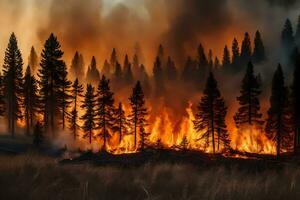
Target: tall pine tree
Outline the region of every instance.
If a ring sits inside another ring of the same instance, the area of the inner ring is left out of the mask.
[[[241,52],[241,56],[240,54],[241,61],[241,65],[243,66],[247,64],[247,63],[251,61],[252,54],[252,50],[250,36],[246,31],[244,38],[243,43],[242,41]]]
[[[70,68],[70,74],[71,78],[75,79],[77,78],[82,81],[84,76],[84,62],[83,57],[77,50],[72,60]]]
[[[139,80],[133,89],[132,93],[129,99],[130,100],[131,112],[129,116],[129,121],[133,131],[134,137],[134,146],[136,149],[137,145],[137,137],[138,133],[143,136],[145,136],[145,132],[144,129],[147,124],[146,116],[148,115],[146,106],[145,108],[145,103],[144,94],[140,83]],[[140,146],[144,147],[145,145],[145,141],[148,139],[145,137],[143,137],[140,143]]]
[[[10,37],[8,45],[6,49],[3,67],[3,77],[4,93],[7,111],[8,126],[8,130],[14,138],[15,134],[15,127],[16,121],[22,118],[21,107],[21,100],[22,92],[23,78],[22,69],[23,65],[23,61],[16,37],[13,32]]]
[[[268,117],[266,125],[266,133],[268,134],[269,138],[273,139],[276,143],[276,148],[277,156],[280,156],[282,149],[287,149],[291,143],[290,141],[291,125],[291,116],[289,110],[288,93],[288,89],[284,83],[284,78],[281,66],[279,65],[274,75],[272,83],[272,94],[270,100],[270,104],[271,106],[268,111]]]
[[[34,74],[36,72],[39,65],[38,56],[34,47],[32,45],[30,52],[30,54],[28,58],[28,65],[30,66],[31,70],[32,73]]]
[[[234,38],[232,45],[232,71],[234,72],[238,72],[240,71],[239,67],[240,69],[240,53],[239,46],[238,42],[236,38]]]
[[[72,85],[71,94],[71,98],[73,106],[72,110],[70,114],[69,121],[70,125],[69,129],[70,128],[73,134],[74,140],[76,140],[76,138],[78,135],[78,129],[80,128],[78,120],[79,119],[78,114],[79,111],[78,110],[79,98],[82,97],[83,89],[83,85],[79,84],[79,80],[77,78]]]
[[[264,124],[262,120],[261,121],[262,115],[260,112],[260,107],[259,96],[261,93],[261,88],[260,90],[261,84],[259,78],[259,76],[255,76],[253,67],[254,68],[251,62],[249,62],[246,73],[243,79],[242,83],[242,87],[240,92],[241,94],[237,99],[240,105],[240,107],[234,117],[235,122],[237,127],[239,127],[245,125],[255,126],[260,127]]]
[[[224,69],[228,69],[230,67],[231,63],[230,53],[226,44],[224,48],[223,57],[222,64]]]
[[[103,150],[106,150],[107,140],[108,139],[110,135],[110,131],[112,131],[114,123],[114,101],[113,94],[110,89],[109,83],[110,81],[104,76],[102,76],[102,78],[99,83],[97,91],[97,105],[96,112],[98,120],[97,121],[97,128],[100,129],[100,133],[98,135],[102,137],[103,139]]]
[[[97,67],[96,58],[93,56],[90,64],[88,68],[86,76],[86,80],[87,82],[92,84],[93,85],[97,85],[100,79],[100,73]]]
[[[33,75],[31,73],[31,68],[32,67],[28,66],[25,73],[24,82],[22,89],[23,93],[23,100],[24,114],[26,125],[26,134],[29,135],[31,130],[34,126],[35,118],[38,111],[39,103],[37,81]]]
[[[63,68],[65,68],[65,62],[62,60],[63,52],[61,49],[61,45],[54,34],[51,34],[45,43],[41,55],[41,66],[38,73],[39,78],[39,82],[41,102],[41,109],[44,116],[44,122],[45,128],[47,132],[51,132],[54,137],[55,133],[55,125],[57,121],[57,116],[60,112],[59,105],[60,101],[59,94],[60,96],[61,77],[61,73]]]
[[[85,109],[84,110],[84,115],[79,119],[83,120],[83,124],[82,128],[84,132],[85,133],[83,137],[89,139],[89,143],[91,144],[94,137],[94,132],[93,132],[96,128],[96,122],[95,124],[96,117],[96,113],[95,109],[96,103],[96,96],[94,91],[94,87],[90,84],[88,84],[86,90],[86,92],[84,96],[84,100],[82,102],[81,108]]]
[[[265,52],[265,48],[262,40],[261,35],[259,31],[257,31],[255,36],[254,43],[253,60],[254,62],[259,63],[265,60],[266,58]]]
[[[226,107],[223,99],[217,86],[217,82],[214,77],[212,73],[210,73],[204,90],[203,96],[199,104],[197,109],[197,113],[194,122],[194,127],[197,132],[205,131],[203,135],[201,136],[200,140],[204,139],[211,142],[214,155],[216,151],[216,141],[217,143],[218,151],[220,147],[220,141],[222,141],[224,149],[228,150],[229,146],[229,138],[226,125],[225,124],[225,119],[227,111],[227,107]]]
[[[295,41],[293,29],[291,21],[288,19],[287,19],[284,25],[284,27],[281,34],[281,39],[283,50],[286,54],[289,58],[295,46]]]
[[[128,122],[123,107],[122,103],[119,103],[118,107],[115,111],[115,118],[114,129],[119,135],[119,143],[121,143],[124,134],[127,133]]]

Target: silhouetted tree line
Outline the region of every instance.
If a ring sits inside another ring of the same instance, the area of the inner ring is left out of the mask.
[[[254,64],[259,64],[267,59],[261,34],[258,30],[255,35],[253,50],[249,33],[245,33],[240,50],[237,39],[233,40],[231,51],[225,45],[222,61],[213,56],[213,52],[209,50],[207,55],[203,45],[199,45],[196,59],[188,57],[182,69],[178,69],[170,56],[166,56],[164,47],[160,44],[153,66],[153,76],[151,80],[136,52],[131,62],[127,54],[124,59],[123,64],[120,64],[116,49],[113,49],[109,60],[105,60],[101,72],[97,65],[96,58],[93,56],[85,74],[84,71],[85,63],[82,54],[76,52],[70,66],[69,74],[65,63],[62,58],[64,53],[56,36],[52,33],[46,41],[39,58],[33,46],[31,49],[25,74],[23,74],[23,61],[16,37],[12,32],[5,54],[3,71],[0,77],[0,115],[5,117],[8,122],[8,130],[14,138],[17,120],[24,120],[27,136],[34,132],[36,146],[42,141],[41,130],[54,137],[58,129],[71,129],[75,141],[77,139],[79,130],[84,131],[84,138],[88,138],[89,143],[93,143],[94,137],[103,140],[103,149],[107,151],[107,143],[112,134],[118,134],[120,144],[125,134],[132,134],[134,139],[134,147],[143,150],[149,143],[149,135],[146,131],[148,110],[145,105],[144,88],[147,94],[152,90],[155,97],[163,96],[167,89],[166,85],[178,82],[199,85],[208,77],[204,88],[203,95],[197,109],[194,127],[199,134],[199,140],[204,140],[207,147],[211,145],[213,153],[231,150],[229,134],[226,123],[227,107],[219,89],[213,71],[222,70],[233,74],[242,71],[246,71],[241,86],[240,94],[237,98],[239,107],[234,117],[236,127],[251,126],[261,129],[265,129],[267,136],[277,144],[277,155],[286,150],[293,149],[296,154],[300,146],[300,132],[299,79],[300,57],[297,47],[300,40],[300,17],[295,37],[293,33],[291,24],[288,19],[282,32],[282,41],[283,49],[289,49],[293,56],[289,57],[294,65],[294,74],[292,86],[287,88],[284,79],[284,75],[280,63],[275,73],[272,82],[272,91],[267,120],[262,119],[259,97],[262,83],[260,75],[254,73]],[[133,87],[129,100],[130,106],[130,114],[126,116],[122,102],[116,103],[111,87],[115,90],[125,87]],[[186,149],[189,142],[185,136],[182,141],[181,148]],[[85,88],[81,84],[84,80],[88,83]],[[69,78],[74,77],[73,83]],[[83,109],[83,113],[78,112]],[[83,123],[81,127],[80,119]]]

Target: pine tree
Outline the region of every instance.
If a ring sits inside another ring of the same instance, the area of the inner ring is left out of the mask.
[[[243,66],[247,64],[247,63],[251,61],[252,54],[252,50],[250,36],[246,31],[244,38],[243,43],[242,41],[241,52],[241,56],[240,54],[241,61],[241,65]]]
[[[64,130],[66,125],[66,121],[69,116],[68,109],[70,106],[71,102],[71,98],[70,91],[72,84],[72,82],[68,80],[68,74],[66,66],[64,64],[59,70],[60,78],[58,88],[58,98],[57,96],[58,104],[58,108],[60,112],[61,116],[61,122],[63,131]]]
[[[128,122],[126,117],[125,115],[125,111],[123,109],[122,103],[119,103],[119,105],[117,109],[115,111],[115,117],[114,130],[119,133],[119,142],[120,144],[123,138],[124,133],[127,133]]]
[[[281,40],[283,49],[286,54],[289,58],[295,46],[295,40],[293,30],[292,24],[290,20],[288,18],[285,23],[284,27],[281,34]]]
[[[34,47],[32,45],[30,52],[30,54],[28,58],[28,65],[30,66],[32,73],[35,73],[36,72],[39,65],[38,56],[36,52]]]
[[[163,66],[163,64],[165,59],[165,54],[164,49],[162,44],[160,44],[158,48],[157,56],[161,62]]]
[[[164,87],[164,74],[161,61],[159,57],[157,57],[155,63],[154,62],[153,72],[155,88],[155,93],[157,96],[161,96],[163,93],[165,88]]]
[[[271,107],[268,111],[268,117],[266,127],[266,133],[268,134],[269,138],[273,139],[276,143],[276,148],[277,156],[280,156],[281,150],[288,148],[290,143],[289,138],[290,140],[291,126],[291,117],[289,112],[288,91],[287,87],[284,84],[284,78],[282,70],[281,65],[279,65],[274,75],[272,83],[272,94],[270,99],[270,103]]]
[[[95,119],[96,121],[96,114],[95,110],[96,102],[96,96],[94,93],[94,87],[90,84],[88,84],[86,90],[86,92],[84,96],[84,101],[82,101],[81,109],[82,108],[85,110],[84,115],[79,119],[83,120],[83,124],[82,128],[84,132],[85,133],[83,137],[89,139],[89,143],[91,144],[92,143],[92,139],[94,136],[93,130],[94,131],[96,127]]]
[[[259,31],[257,31],[255,36],[254,45],[253,57],[253,61],[259,63],[265,60],[266,58],[265,52],[265,48],[262,40],[261,35]]]
[[[31,68],[32,67],[28,66],[25,73],[24,82],[22,89],[23,93],[23,100],[24,114],[26,125],[26,134],[28,135],[30,134],[30,130],[33,128],[36,115],[38,111],[39,101],[38,92],[37,81],[33,75],[31,73]]]
[[[261,120],[262,116],[261,112],[260,114],[260,109],[259,96],[261,93],[261,88],[260,90],[261,85],[259,76],[255,76],[253,66],[251,62],[249,62],[246,73],[243,79],[242,83],[241,94],[237,99],[239,101],[240,107],[234,117],[235,122],[237,127],[239,127],[246,124],[247,125],[254,125],[258,127],[262,126],[263,125],[263,121]]]
[[[299,54],[298,54],[295,64],[293,76],[293,81],[291,89],[292,114],[292,118],[293,122],[292,124],[294,135],[294,153],[299,153],[300,141],[300,103],[299,105],[300,99],[300,58]]]
[[[75,79],[78,78],[79,80],[83,80],[84,74],[85,73],[84,70],[84,62],[83,57],[77,50],[72,60],[71,66],[70,69],[70,76]]]
[[[112,76],[111,75],[111,68],[109,62],[106,60],[105,59],[101,73],[105,76],[108,77]]]
[[[16,121],[22,118],[21,107],[21,100],[22,92],[23,78],[22,69],[23,65],[23,61],[21,53],[18,47],[18,43],[16,37],[13,32],[10,37],[8,45],[6,49],[3,67],[3,77],[4,93],[7,111],[8,127],[9,133],[10,131],[13,138],[15,135],[15,125]]]
[[[198,57],[197,61],[198,65],[197,66],[197,70],[196,75],[193,76],[196,76],[196,79],[194,79],[198,82],[196,83],[202,82],[203,78],[206,77],[208,70],[208,62],[205,52],[204,48],[201,43],[198,48]]]
[[[132,94],[129,99],[130,101],[131,108],[131,112],[129,116],[129,122],[132,128],[134,136],[134,146],[136,149],[137,145],[137,139],[138,129],[140,134],[141,134],[141,130],[143,130],[147,124],[146,115],[147,117],[147,108],[145,107],[145,103],[144,94],[140,83],[139,80],[133,89]],[[145,139],[141,142],[146,141],[146,138],[142,138]],[[144,144],[141,145],[144,146]]]
[[[117,61],[118,63],[117,53],[115,48],[113,48],[110,59],[110,64],[112,69],[113,67],[113,70],[116,66]]]
[[[92,84],[93,85],[97,85],[100,79],[100,73],[97,67],[97,65],[95,57],[93,56],[87,72],[86,77],[87,82]]]
[[[210,137],[214,155],[216,151],[216,138],[218,138],[217,143],[219,149],[221,140],[223,143],[224,149],[228,147],[228,143],[229,139],[227,131],[227,128],[225,124],[225,119],[227,111],[227,107],[226,107],[223,99],[218,88],[217,83],[212,73],[210,73],[204,91],[204,95],[201,100],[197,108],[197,113],[194,122],[194,127],[197,132],[203,131],[204,130],[205,132],[200,139],[205,139],[209,141]]]
[[[132,68],[134,78],[139,79],[141,74],[140,73],[140,68],[139,70],[140,65],[140,61],[138,55],[136,54],[135,53],[133,57]]]
[[[75,141],[77,136],[78,136],[77,132],[80,127],[78,123],[78,110],[79,98],[82,97],[83,89],[83,85],[79,84],[79,80],[77,78],[72,85],[71,94],[71,101],[72,99],[73,108],[70,114],[69,121],[70,125],[69,129],[70,128],[73,134],[74,138]]]
[[[177,70],[175,64],[172,60],[171,57],[168,57],[166,67],[166,76],[169,81],[173,81],[177,80],[177,75],[178,77],[177,73],[178,75]]]
[[[238,42],[236,38],[234,38],[232,45],[232,70],[233,72],[237,72],[239,71],[240,63],[240,53],[239,46]]]
[[[224,50],[223,54],[223,58],[222,63],[224,69],[228,69],[229,68],[231,64],[231,60],[229,51],[227,46],[226,44]]]
[[[44,48],[41,54],[41,67],[38,73],[39,78],[39,82],[41,102],[41,109],[44,116],[44,123],[46,132],[51,132],[54,137],[55,131],[56,116],[60,113],[59,106],[59,100],[61,80],[61,74],[62,70],[65,66],[65,62],[62,60],[63,52],[61,49],[61,46],[57,39],[57,37],[53,34],[51,34],[44,44]]]
[[[184,82],[195,81],[196,81],[197,77],[195,76],[199,75],[197,73],[197,69],[195,65],[195,60],[194,62],[190,56],[188,57],[183,69],[181,76]]]
[[[124,81],[125,85],[130,85],[132,84],[134,80],[133,79],[133,74],[131,68],[131,62],[130,64],[129,60],[127,53],[124,60]]]
[[[107,140],[110,135],[110,131],[112,131],[114,123],[114,101],[113,94],[110,90],[109,82],[111,82],[104,76],[102,76],[102,78],[99,83],[97,91],[97,105],[96,112],[98,120],[97,121],[97,128],[100,129],[100,133],[98,135],[102,137],[103,139],[103,150],[107,150],[106,149]]]

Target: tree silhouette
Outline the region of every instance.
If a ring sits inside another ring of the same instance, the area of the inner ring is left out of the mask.
[[[37,70],[39,65],[38,56],[36,52],[34,47],[32,45],[30,52],[30,54],[28,58],[28,65],[30,66],[32,74],[33,72],[34,74]]]
[[[140,66],[140,62],[139,58],[137,54],[134,54],[133,58],[132,67],[133,74],[134,78],[140,78],[140,68],[139,70]]]
[[[293,127],[294,137],[294,153],[298,153],[299,152],[300,142],[300,103],[299,105],[300,99],[300,56],[298,55],[296,60],[295,61],[294,71],[293,76],[293,81],[291,89],[292,112],[292,116],[293,124],[292,122]]]
[[[97,135],[102,137],[103,139],[103,150],[106,150],[106,146],[108,137],[110,136],[110,132],[108,131],[112,131],[114,123],[114,101],[113,94],[110,90],[109,81],[105,76],[102,76],[102,78],[99,83],[97,91],[97,105],[96,112],[98,120],[97,121],[97,128],[100,129],[100,133]]]
[[[214,63],[213,58],[213,53],[211,49],[210,48],[208,55],[208,66],[209,70],[213,70]]]
[[[231,64],[231,60],[229,51],[227,46],[226,44],[224,50],[223,54],[223,58],[222,63],[224,69],[228,69],[229,68]]]
[[[259,31],[257,31],[255,36],[254,43],[253,60],[255,62],[259,63],[265,60],[266,58],[265,52],[265,48],[262,40],[261,35]]]
[[[147,109],[145,106],[145,102],[144,95],[140,82],[138,81],[133,89],[132,93],[129,99],[130,100],[131,112],[129,116],[129,121],[133,131],[134,137],[134,146],[136,149],[137,145],[137,139],[138,129],[141,135],[141,132],[147,124],[146,123]],[[144,141],[146,140],[144,137]]]
[[[89,143],[91,144],[92,143],[92,139],[94,136],[93,130],[94,131],[96,127],[95,119],[96,119],[95,105],[96,107],[96,96],[94,93],[94,87],[90,84],[88,84],[86,90],[86,92],[84,96],[84,100],[82,102],[81,108],[83,108],[85,112],[84,111],[84,115],[79,119],[83,120],[83,124],[82,128],[84,132],[85,133],[83,137],[89,139]]]
[[[194,62],[190,56],[187,59],[182,72],[181,76],[183,81],[186,82],[191,82],[192,80],[193,84],[198,79],[197,74],[198,76],[197,72],[197,68],[195,62],[195,60]]]
[[[239,46],[238,42],[236,38],[234,38],[232,45],[232,72],[239,72],[240,70],[240,53]]]
[[[247,64],[247,63],[251,61],[252,54],[252,50],[250,36],[246,31],[244,38],[243,43],[242,41],[241,52],[241,56],[240,54],[241,61],[241,65],[243,66]]]
[[[155,63],[154,62],[153,72],[155,88],[155,95],[157,96],[161,96],[163,93],[165,88],[164,87],[164,74],[161,61],[159,57],[157,57]]]
[[[269,138],[273,139],[276,143],[276,148],[277,156],[279,156],[282,148],[286,148],[289,147],[290,141],[289,142],[291,130],[291,116],[289,110],[288,94],[288,90],[284,83],[284,78],[282,70],[281,65],[279,65],[274,75],[272,83],[272,94],[270,100],[270,104],[271,106],[268,111],[268,117],[266,125],[266,133],[268,134]]]
[[[215,57],[214,65],[214,69],[220,69],[221,67],[220,61],[219,61],[218,57]]]
[[[38,73],[39,81],[40,92],[41,102],[41,109],[44,116],[44,123],[46,131],[48,132],[50,131],[54,137],[55,133],[55,129],[56,117],[60,112],[59,107],[59,92],[61,81],[61,74],[62,70],[65,66],[63,59],[62,61],[63,52],[60,48],[61,46],[57,39],[57,37],[53,34],[51,34],[45,43],[41,55],[41,66]]]
[[[57,100],[58,98],[58,107],[60,111],[61,117],[61,122],[63,131],[64,130],[66,125],[66,121],[69,115],[68,110],[68,109],[70,106],[71,102],[71,98],[70,91],[72,84],[72,82],[68,80],[68,74],[66,66],[64,64],[59,70],[60,78],[58,87],[59,87],[58,95]]]
[[[239,127],[246,124],[247,125],[254,125],[258,127],[262,126],[263,125],[263,121],[261,120],[262,116],[261,112],[260,114],[260,109],[259,96],[261,93],[260,86],[261,86],[259,78],[259,76],[255,76],[254,73],[253,66],[251,62],[249,62],[246,73],[243,79],[242,83],[242,87],[240,92],[241,94],[237,99],[240,105],[240,107],[234,117],[235,122],[237,127]]]
[[[198,70],[196,77],[197,77],[196,79],[197,83],[202,82],[203,78],[206,76],[208,69],[208,62],[205,52],[204,48],[201,43],[198,48],[198,56],[197,63],[198,61],[197,72]]]
[[[23,62],[22,58],[21,53],[18,47],[18,43],[16,37],[13,32],[10,37],[8,45],[6,49],[3,67],[3,73],[4,93],[7,111],[8,127],[8,131],[11,132],[11,136],[14,137],[15,135],[15,124],[17,120],[22,118],[21,107],[21,100],[23,80],[23,76],[22,72]]]
[[[108,77],[112,76],[111,75],[111,67],[108,61],[106,60],[105,59],[101,73],[105,76]]]
[[[124,61],[124,81],[125,85],[130,85],[132,84],[134,80],[133,75],[131,68],[131,65],[129,61],[128,55],[126,55]]]
[[[177,80],[177,76],[178,76],[177,70],[175,66],[175,64],[172,60],[171,57],[168,57],[166,67],[166,77],[169,81],[173,81]]]
[[[216,151],[215,145],[216,147],[216,137],[218,146],[219,149],[221,140],[224,144],[224,148],[227,148],[229,139],[227,131],[227,128],[225,124],[225,119],[227,111],[227,107],[226,107],[223,99],[218,88],[217,83],[212,73],[210,73],[208,78],[206,84],[201,100],[197,108],[197,113],[195,117],[194,124],[194,129],[198,132],[205,131],[203,135],[200,138],[200,140],[204,139],[209,140],[210,138],[213,150],[214,155]]]
[[[118,107],[115,111],[115,117],[114,130],[118,132],[119,134],[119,143],[121,143],[123,136],[124,133],[127,133],[128,122],[125,115],[125,111],[123,109],[122,103],[119,103]]]
[[[284,25],[284,27],[281,34],[281,40],[282,46],[286,56],[289,58],[295,46],[295,40],[292,25],[290,20],[288,19],[287,19]]]
[[[95,57],[93,56],[90,64],[87,71],[86,78],[87,82],[92,84],[93,85],[97,85],[100,79],[100,73],[97,67],[97,65]]]
[[[70,76],[74,79],[78,78],[78,79],[82,81],[84,76],[84,62],[83,57],[77,50],[72,60],[69,73],[70,73]]]
[[[33,127],[35,118],[38,111],[39,102],[38,91],[37,82],[35,78],[31,73],[31,68],[32,67],[28,66],[25,73],[24,79],[24,83],[22,88],[23,94],[23,100],[24,114],[26,125],[26,134],[29,135],[30,131]]]
[[[110,64],[112,69],[113,67],[113,70],[116,66],[117,61],[118,63],[117,53],[115,48],[113,48],[110,59]]]
[[[77,135],[78,137],[77,131],[80,127],[78,123],[78,118],[79,120],[78,113],[78,108],[79,98],[82,97],[83,89],[83,85],[79,84],[79,80],[77,79],[76,78],[73,84],[72,83],[71,95],[72,105],[73,103],[73,108],[70,114],[69,121],[70,125],[69,129],[70,128],[73,134],[74,138],[75,141],[76,139]]]

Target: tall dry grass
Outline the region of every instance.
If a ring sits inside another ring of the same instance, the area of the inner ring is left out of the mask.
[[[0,199],[37,199],[41,200],[52,199],[70,199],[74,200],[79,199],[103,199],[130,200],[151,199],[155,200],[184,199],[188,200],[197,199],[300,199],[300,170],[295,167],[288,167],[278,170],[267,170],[260,172],[251,172],[238,168],[233,167],[227,168],[221,166],[209,168],[180,164],[148,164],[142,167],[134,168],[100,167],[87,164],[73,165],[61,165],[55,159],[42,156],[35,154],[28,154],[20,156],[0,156]]]

